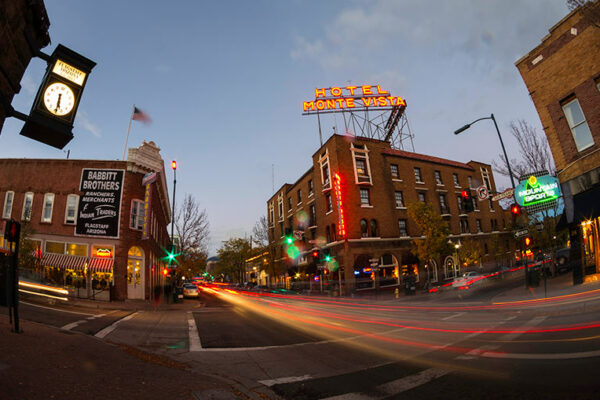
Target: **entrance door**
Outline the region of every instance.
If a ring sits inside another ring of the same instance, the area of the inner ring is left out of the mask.
[[[144,299],[144,260],[143,251],[140,247],[132,246],[128,252],[127,275],[127,295],[128,299]]]

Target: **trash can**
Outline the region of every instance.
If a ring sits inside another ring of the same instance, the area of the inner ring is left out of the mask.
[[[183,301],[183,287],[181,286],[175,286],[173,292],[173,303],[182,303]]]

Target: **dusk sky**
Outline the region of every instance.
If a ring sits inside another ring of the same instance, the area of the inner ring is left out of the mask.
[[[168,162],[177,159],[177,201],[190,192],[208,212],[211,232],[210,254],[214,255],[222,240],[249,235],[255,222],[266,213],[266,201],[273,193],[272,168],[274,164],[274,188],[293,182],[308,169],[319,142],[316,116],[302,116],[302,101],[314,97],[314,88],[367,84],[378,85],[407,100],[407,113],[416,152],[465,162],[473,160],[489,163],[502,151],[492,122],[483,120],[457,137],[452,131],[475,119],[495,114],[510,157],[518,157],[507,127],[512,120],[524,119],[541,131],[540,121],[514,62],[538,45],[551,27],[568,13],[565,0],[331,1],[132,1],[46,0],[52,44],[43,50],[50,55],[59,42],[98,63],[89,78],[75,122],[74,140],[62,151],[18,135],[23,122],[12,118],[7,119],[0,135],[0,158],[65,158],[68,149],[72,159],[121,159],[133,103],[153,119],[151,126],[133,121],[128,147],[138,147],[144,139],[160,146],[172,197],[172,174]],[[21,82],[22,90],[12,103],[17,110],[28,113],[46,67],[44,61],[33,58]],[[336,120],[322,117],[324,139],[330,136]],[[509,186],[509,180],[497,176],[499,189]]]

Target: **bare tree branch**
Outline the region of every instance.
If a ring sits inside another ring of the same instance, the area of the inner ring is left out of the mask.
[[[255,244],[261,247],[266,247],[269,241],[268,230],[268,224],[266,216],[262,215],[259,219],[255,224],[252,230],[253,234],[252,238],[254,243]]]
[[[177,234],[180,238],[181,250],[182,253],[189,253],[193,251],[198,252],[206,252],[208,247],[209,227],[208,217],[205,209],[201,211],[199,205],[191,194],[186,194],[182,204],[180,204],[175,217],[175,226]]]

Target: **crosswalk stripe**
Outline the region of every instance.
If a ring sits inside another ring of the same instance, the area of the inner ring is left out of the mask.
[[[188,324],[189,346],[189,351],[192,352],[199,351],[203,350],[202,347],[198,331],[196,325],[194,317],[191,311],[188,311]]]

